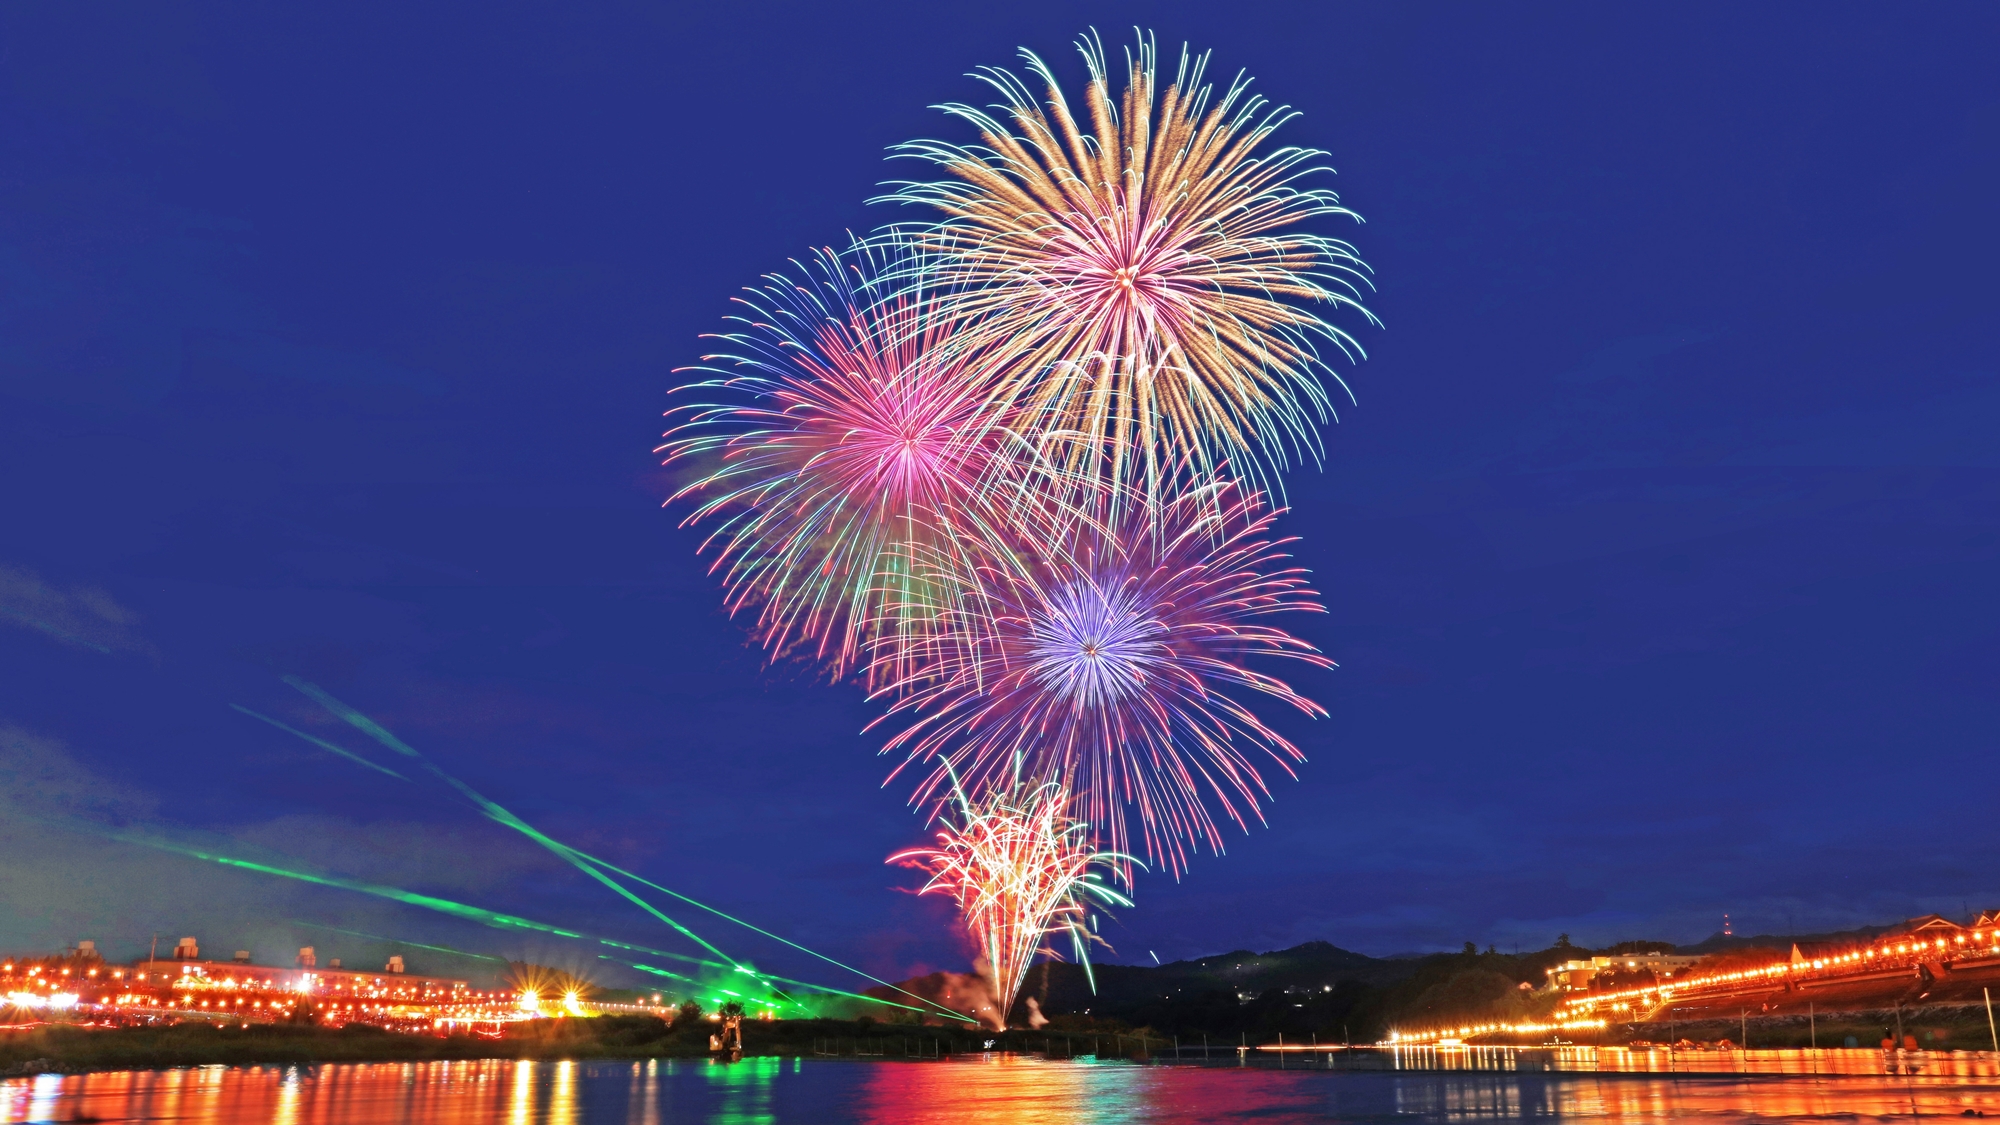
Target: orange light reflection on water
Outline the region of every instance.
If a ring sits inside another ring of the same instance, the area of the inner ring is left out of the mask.
[[[1786,1119],[2000,1114],[2000,1080],[1992,1057],[1931,1055],[1922,1074],[1802,1074],[1788,1065],[1748,1075],[1409,1069],[1340,1072],[1315,1067],[1153,1066],[996,1055],[917,1063],[759,1058],[726,1065],[702,1060],[475,1061],[185,1069],[0,1080],[0,1123],[47,1123],[83,1120],[170,1120],[192,1125],[481,1125],[498,1121],[517,1125],[942,1125],[987,1120],[1019,1125],[1192,1125],[1250,1119],[1268,1125],[1397,1117],[1415,1121],[1478,1121],[1553,1116],[1656,1122],[1687,1117]]]
[[[1137,1121],[1224,1122],[1252,1110],[1260,1122],[1313,1121],[1322,1101],[1318,1091],[1299,1087],[1295,1076],[1257,1069],[1211,1069],[1085,1064],[997,1054],[945,1065],[881,1066],[871,1074],[857,1105],[856,1125],[955,1125],[967,1121],[1004,1121],[1012,1125],[1109,1125]]]

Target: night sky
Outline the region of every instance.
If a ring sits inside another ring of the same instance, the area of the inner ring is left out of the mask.
[[[886,146],[917,136],[971,137],[927,105],[981,96],[965,73],[1029,46],[1078,77],[1071,39],[1091,25],[1117,45],[1140,23],[1304,111],[1282,138],[1329,151],[1339,192],[1367,223],[1342,229],[1378,273],[1367,349],[1323,466],[1294,472],[1286,523],[1331,612],[1293,623],[1341,666],[1291,671],[1331,718],[1270,714],[1311,758],[1257,828],[1176,881],[1155,874],[1104,933],[1127,963],[1324,939],[1365,953],[1706,937],[1730,914],[1738,932],[1798,932],[1999,905],[2000,349],[2000,8],[1989,5],[920,4],[345,5],[6,5],[0,28],[0,948],[50,950],[86,937],[120,958],[184,935],[279,962],[304,943],[357,964],[404,951],[418,970],[480,967],[381,938],[618,970],[584,948],[186,858],[159,843],[421,891],[634,942],[670,945],[667,929],[428,782],[369,771],[231,708],[250,709],[409,773],[281,679],[311,680],[552,835],[884,976],[968,964],[942,904],[881,860],[925,835],[862,728],[876,712],[857,689],[763,662],[722,609],[652,453],[674,381],[741,288],[792,257],[913,212],[863,203],[889,177]],[[690,911],[686,920],[761,965],[855,983]]]

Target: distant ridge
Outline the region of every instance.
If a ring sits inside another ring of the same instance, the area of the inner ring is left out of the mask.
[[[1058,1029],[1145,1028],[1162,1035],[1284,1035],[1301,1039],[1372,1041],[1398,1023],[1433,1021],[1521,1008],[1549,986],[1548,970],[1568,960],[1651,951],[1704,956],[1760,948],[1786,954],[1794,942],[1860,943],[1905,927],[1904,922],[1787,936],[1714,934],[1695,945],[1632,939],[1599,950],[1565,943],[1521,953],[1480,952],[1469,945],[1459,952],[1409,953],[1374,958],[1320,939],[1261,953],[1245,948],[1157,965],[1101,963],[1093,965],[1096,989],[1081,966],[1052,962],[1037,963],[1029,972],[1009,1023],[1026,1027],[1033,1018],[1051,1018]],[[925,996],[967,978],[953,974],[934,974],[902,983]],[[874,988],[870,993],[891,999],[891,990]]]
[[[1679,947],[1679,953],[1706,954],[1746,948],[1771,948],[1787,950],[1796,942],[1860,943],[1901,928],[1906,922],[1838,931],[1807,933],[1783,936],[1763,934],[1753,936],[1727,935],[1718,932],[1696,944]]]

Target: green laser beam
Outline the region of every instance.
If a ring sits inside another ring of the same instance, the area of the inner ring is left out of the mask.
[[[213,862],[226,866],[369,895],[424,908],[497,928],[545,933],[578,940],[595,940],[611,945],[623,944],[516,916],[383,885],[295,871],[273,865],[223,855],[173,843],[125,834],[107,833],[113,840]],[[839,990],[806,981],[786,981],[830,994]],[[740,967],[733,970],[762,981],[765,975]],[[805,1011],[804,1007],[774,987],[770,991]],[[323,925],[319,928],[373,937]],[[422,946],[452,953],[461,953],[444,947]],[[464,954],[478,958],[486,955]]]
[[[399,774],[335,744],[289,726],[277,720],[237,704],[230,704],[232,709],[259,720],[308,742],[320,748],[368,768],[386,774],[399,780],[408,780]]]
[[[413,758],[429,772],[446,783],[491,819],[523,834],[698,945],[740,970],[746,970],[746,966],[598,869],[573,849],[545,835],[508,810],[441,769],[419,752],[364,714],[308,681],[289,675],[282,680],[346,722],[395,751]]]
[[[664,969],[639,963],[622,961],[600,953],[600,959],[609,960],[616,964],[623,964],[642,971],[698,986],[702,983],[696,978]]]
[[[579,940],[590,940],[587,935],[512,915],[382,885],[294,871],[253,861],[234,858],[179,845],[122,834],[112,834],[112,839],[217,863],[226,866],[369,895],[428,909],[495,928],[539,932]]]
[[[791,984],[822,994],[839,996],[892,1007],[924,1015],[936,1014],[922,1009],[862,993],[851,992],[818,984],[770,974],[759,974],[765,979]],[[703,987],[720,987],[713,984],[657,967],[600,954],[600,958],[646,972],[681,980]],[[953,1012],[954,1018],[963,1019],[959,1014]]]
[[[749,971],[727,963],[714,961],[686,954],[678,953],[607,939],[600,939],[602,944],[615,948],[679,961],[719,971],[730,972],[744,972]]]
[[[645,972],[684,982],[694,986],[694,990],[706,989],[728,996],[742,998],[740,994],[663,969],[634,962],[624,962],[606,958],[620,964]],[[780,997],[789,1001],[792,999],[778,992]],[[709,996],[711,1002],[719,1002],[715,996]]]
[[[921,996],[848,965],[732,916],[718,909],[679,893],[597,858],[578,852],[582,858],[641,884],[707,911],[724,919],[862,977],[933,1006],[939,1012],[951,1012]]]
[[[457,956],[499,962],[505,964],[510,962],[505,958],[407,940],[365,933],[298,919],[294,919],[291,924],[404,946],[429,950]]]
[[[310,682],[291,675],[284,675],[281,680],[319,703],[333,714],[373,737],[387,747],[413,759],[422,760],[423,756],[387,730],[375,723],[364,714],[350,707]]]
[[[611,872],[709,912],[728,921],[927,1004],[934,1003],[903,988],[772,933],[700,901],[660,885],[546,836],[501,806],[489,800],[430,761],[427,757],[363,714],[310,682],[288,674],[282,680],[342,719],[392,749],[413,758],[480,808],[490,818],[523,833],[711,952],[735,965],[732,958],[600,871]]]
[[[281,679],[335,715],[394,751],[414,759],[429,772],[473,804],[489,819],[520,832],[703,948],[726,961],[731,968],[766,982],[780,979],[747,967],[605,873],[611,872],[709,912],[728,921],[931,1006],[936,1012],[957,1018],[957,1014],[907,990],[789,940],[551,838],[447,772],[384,727],[311,682],[288,674]],[[836,989],[824,989],[842,995],[860,997],[874,1002],[894,1003]],[[660,951],[645,950],[656,955],[680,957]]]
[[[768,985],[774,982],[791,984],[829,994],[854,995],[830,986],[769,973],[751,968],[726,964],[688,955],[607,939],[598,939],[602,944],[618,949],[666,958],[721,972],[743,974]],[[634,962],[600,953],[598,958],[637,968],[645,967]],[[809,1010],[784,995],[784,990],[772,987],[771,991],[804,1010]],[[698,978],[683,976],[679,978],[700,983]],[[860,997],[872,1000],[876,998]],[[664,973],[668,970],[657,970]]]
[[[711,969],[748,975],[763,983],[788,984],[830,995],[837,995],[926,1014],[949,1013],[949,1009],[940,1008],[932,1012],[861,993],[850,992],[819,983],[792,978],[759,970],[736,967],[700,958],[607,939],[598,939],[604,944],[616,948],[675,960]],[[648,971],[671,976],[699,984],[701,979],[599,953],[598,958]],[[772,988],[773,992],[804,1009],[804,1005],[796,1003],[780,989]]]

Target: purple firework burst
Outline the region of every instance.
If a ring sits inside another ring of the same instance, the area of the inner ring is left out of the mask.
[[[1142,853],[1179,873],[1191,846],[1221,850],[1218,816],[1246,828],[1270,793],[1257,764],[1266,757],[1288,773],[1303,754],[1248,707],[1250,697],[1270,697],[1314,716],[1325,712],[1281,680],[1248,667],[1249,660],[1273,655],[1331,667],[1313,646],[1266,621],[1275,614],[1323,609],[1269,531],[1276,512],[1235,484],[1214,481],[1111,529],[1078,521],[1060,544],[1026,544],[1017,552],[974,558],[940,553],[932,562],[962,596],[947,640],[929,648],[920,683],[889,683],[882,692],[896,697],[889,714],[915,717],[885,748],[930,767],[913,800],[938,803],[950,792],[954,775],[967,790],[1045,782],[1065,784],[1106,851]]]

